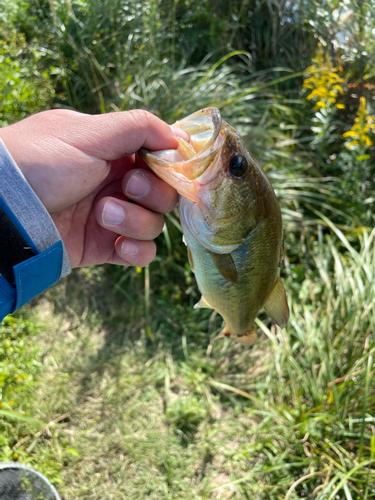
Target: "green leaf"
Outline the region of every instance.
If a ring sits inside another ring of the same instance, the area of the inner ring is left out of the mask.
[[[15,411],[7,410],[0,410],[0,416],[6,417],[7,418],[11,420],[19,421],[37,425],[41,427],[45,425],[43,422],[34,418],[23,415]]]

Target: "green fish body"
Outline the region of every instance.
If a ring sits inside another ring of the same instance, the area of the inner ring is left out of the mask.
[[[245,146],[239,134],[223,120],[217,108],[207,108],[176,122],[175,126],[191,134],[189,143],[179,138],[179,149],[153,152],[142,149],[140,155],[155,173],[176,189],[180,193],[179,211],[190,263],[195,275],[202,298],[195,307],[208,307],[217,311],[227,324],[219,336],[229,336],[246,345],[252,344],[256,338],[254,322],[260,308],[264,307],[269,316],[281,327],[286,326],[289,314],[285,291],[279,275],[282,256],[282,218],[277,198],[267,177]]]

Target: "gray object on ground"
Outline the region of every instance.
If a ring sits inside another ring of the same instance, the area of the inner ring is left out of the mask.
[[[0,462],[0,500],[61,500],[54,486],[39,472],[31,468],[20,463],[8,462]]]

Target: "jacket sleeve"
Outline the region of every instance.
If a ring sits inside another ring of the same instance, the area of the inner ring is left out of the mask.
[[[13,312],[37,295],[41,293],[54,284],[62,277],[68,274],[71,270],[68,256],[56,226],[45,208],[6,149],[4,144],[0,139],[0,322],[8,314]]]

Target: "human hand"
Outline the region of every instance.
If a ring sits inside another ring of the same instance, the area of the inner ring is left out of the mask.
[[[142,147],[154,150],[177,148],[178,143],[171,127],[150,113],[140,110],[99,115],[87,115],[67,110],[51,110],[34,115],[13,125],[0,129],[0,137],[17,164],[55,222],[67,250],[72,267],[106,263],[143,266],[154,260],[156,247],[152,240],[163,230],[163,213],[172,210],[177,202],[177,192],[146,168],[135,168],[139,159],[133,154]],[[174,132],[183,136],[184,132]]]

